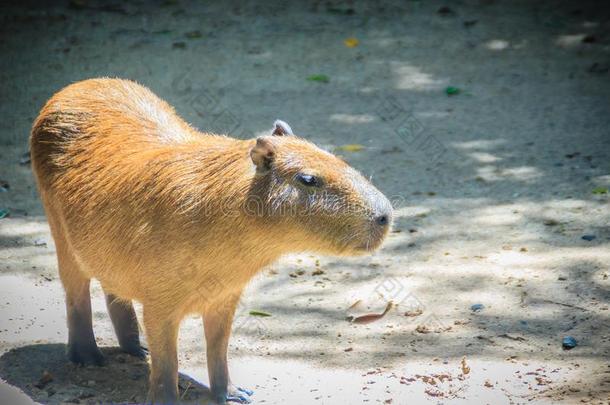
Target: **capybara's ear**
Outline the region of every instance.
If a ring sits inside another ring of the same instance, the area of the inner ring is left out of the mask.
[[[259,137],[256,141],[256,145],[251,149],[250,154],[251,158],[253,162],[256,166],[258,171],[266,171],[270,169],[273,161],[275,157],[275,147],[272,141],[267,137]]]
[[[276,120],[274,123],[274,128],[272,134],[273,135],[278,136],[293,135],[293,133],[291,127],[285,122],[281,120]]]

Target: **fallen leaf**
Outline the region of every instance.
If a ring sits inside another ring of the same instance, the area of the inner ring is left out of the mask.
[[[336,148],[339,151],[354,152],[358,152],[363,150],[364,148],[364,146],[359,144],[345,144],[347,145],[343,145]]]
[[[9,211],[6,209],[0,209],[0,219],[1,219],[5,218],[9,216]]]
[[[251,310],[249,313],[249,315],[253,316],[266,317],[271,317],[271,314],[261,311],[255,310]]]
[[[327,83],[331,80],[330,79],[327,75],[321,74],[317,74],[307,77],[307,80],[317,82],[323,83]]]
[[[452,96],[460,94],[461,90],[459,88],[452,86],[450,86],[446,88],[445,91],[448,96]]]
[[[609,191],[608,188],[601,187],[597,187],[592,190],[592,193],[597,195],[608,194]]]
[[[353,323],[365,324],[370,323],[383,318],[392,307],[394,302],[390,301],[386,305],[385,310],[381,313],[370,313],[359,315],[354,315],[348,314],[347,320]],[[353,310],[363,302],[359,300],[351,306],[348,310]]]
[[[461,361],[461,366],[462,374],[466,375],[470,373],[471,369],[470,368],[467,364],[466,362],[466,358],[464,356]]]
[[[346,46],[350,48],[353,48],[359,45],[359,40],[353,37],[351,37],[344,40],[345,47]]]

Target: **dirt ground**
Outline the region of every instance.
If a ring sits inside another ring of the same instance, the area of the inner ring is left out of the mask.
[[[0,208],[10,213],[0,224],[0,402],[83,403],[105,402],[136,403],[145,400],[147,364],[118,352],[99,284],[92,287],[96,339],[111,359],[107,367],[76,368],[63,359],[67,337],[62,288],[58,278],[53,245],[29,167],[22,162],[31,123],[47,98],[68,83],[95,76],[117,76],[142,82],[173,105],[182,116],[201,129],[249,138],[268,130],[276,117],[289,121],[295,132],[342,156],[371,179],[395,203],[395,226],[383,249],[369,258],[347,259],[303,255],[287,257],[254,279],[240,306],[230,347],[230,366],[234,383],[254,390],[253,402],[270,404],[559,403],[610,403],[610,196],[610,13],[597,1],[501,1],[291,2],[287,1],[190,3],[180,0],[103,3],[77,0],[41,6],[27,0],[0,6]],[[201,320],[194,317],[184,321],[180,337],[181,392],[185,400],[205,401],[207,378]],[[382,320],[366,325],[347,322],[346,311],[358,299],[374,307],[390,300],[397,304]],[[578,346],[568,351],[561,347],[565,337],[574,337]],[[249,316],[251,309],[267,312],[271,317]]]

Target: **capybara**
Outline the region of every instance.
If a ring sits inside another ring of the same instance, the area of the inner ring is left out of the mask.
[[[251,393],[231,385],[227,364],[227,350],[233,315],[242,291],[252,277],[283,254],[306,251],[334,255],[362,255],[379,248],[392,222],[392,207],[387,198],[354,169],[339,158],[294,135],[288,124],[278,120],[268,135],[246,140],[199,132],[177,116],[173,108],[144,87],[128,80],[101,78],[75,83],[58,92],[47,102],[34,123],[30,140],[33,169],[56,247],[60,277],[65,290],[69,333],[67,355],[74,363],[104,364],[93,334],[89,286],[92,278],[98,279],[105,292],[108,310],[121,348],[134,356],[145,357],[131,300],[142,303],[144,328],[151,362],[148,401],[154,403],[178,402],[177,338],[180,321],[188,314],[199,314],[203,317],[211,392],[216,402],[246,401]]]

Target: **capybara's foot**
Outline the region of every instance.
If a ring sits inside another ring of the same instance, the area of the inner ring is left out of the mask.
[[[92,344],[73,343],[68,345],[67,352],[68,359],[72,362],[79,365],[90,365],[103,366],[106,362],[105,358],[97,346],[98,345]]]
[[[134,342],[136,343],[121,346],[121,350],[126,353],[139,359],[145,359],[148,353],[148,349],[143,346],[138,343],[140,342]]]

